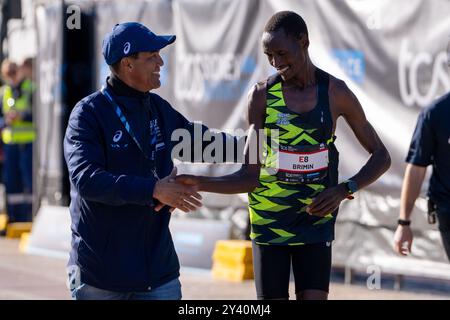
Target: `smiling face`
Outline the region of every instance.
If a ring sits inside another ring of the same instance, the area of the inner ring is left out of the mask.
[[[129,85],[137,90],[144,92],[159,88],[161,86],[160,77],[160,70],[164,63],[158,51],[156,52],[140,52],[136,58],[128,57],[121,60],[121,68],[125,74],[126,80],[122,79]]]
[[[262,39],[263,50],[266,55],[271,66],[277,69],[281,76],[284,82],[302,75],[305,71],[308,60],[307,57],[307,51],[309,43],[308,38],[304,33],[298,39],[292,36],[286,34],[286,32],[281,28],[275,31],[264,32]]]

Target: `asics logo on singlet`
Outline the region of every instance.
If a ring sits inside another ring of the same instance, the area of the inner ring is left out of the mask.
[[[289,114],[282,113],[278,113],[277,116],[277,125],[288,125],[289,123]]]
[[[121,130],[120,130],[116,131],[116,132],[113,137],[113,141],[116,143],[121,139],[122,135],[123,134]]]
[[[123,49],[124,54],[128,54],[130,50],[131,45],[130,42],[126,42],[124,45],[124,51]]]

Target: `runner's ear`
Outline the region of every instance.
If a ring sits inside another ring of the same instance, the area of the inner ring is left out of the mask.
[[[301,35],[299,40],[302,48],[306,50],[309,48],[309,40],[308,35],[304,34]]]

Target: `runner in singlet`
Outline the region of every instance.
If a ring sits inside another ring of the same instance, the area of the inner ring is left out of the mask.
[[[264,123],[264,128],[267,133],[267,155],[260,171],[259,182],[260,186],[249,194],[249,207],[252,229],[251,238],[256,244],[275,245],[303,245],[307,243],[328,242],[333,241],[334,225],[336,212],[329,212],[325,217],[310,216],[306,211],[307,206],[312,203],[313,198],[326,188],[337,185],[338,179],[338,154],[334,145],[333,126],[333,120],[330,112],[328,94],[329,75],[316,68],[317,84],[312,87],[312,91],[315,95],[316,104],[311,110],[300,113],[289,107],[286,103],[283,92],[283,82],[281,76],[277,75],[269,78],[266,85],[266,115]],[[278,132],[278,138],[274,137],[268,132]],[[278,145],[271,147],[270,143]]]
[[[351,199],[356,191],[374,182],[390,167],[390,155],[367,118],[358,100],[342,80],[337,79],[314,66],[309,57],[309,38],[306,24],[298,14],[290,11],[282,11],[273,15],[266,24],[262,38],[263,49],[271,65],[277,70],[277,74],[257,84],[250,90],[248,102],[248,121],[257,131],[264,130],[267,136],[266,141],[260,141],[265,147],[258,150],[262,154],[261,161],[255,164],[248,162],[244,163],[240,170],[230,175],[219,177],[209,177],[182,175],[175,179],[180,183],[195,185],[201,191],[221,193],[238,193],[249,192],[249,211],[251,222],[251,236],[253,243],[253,262],[257,295],[258,299],[288,299],[291,267],[295,278],[296,299],[328,299],[331,264],[331,243],[334,238],[334,224],[340,203],[345,199]],[[370,155],[365,165],[361,169],[355,168],[355,175],[347,179],[338,178],[338,153],[334,145],[336,124],[340,115],[345,119],[361,145]],[[247,155],[247,161],[252,158]]]

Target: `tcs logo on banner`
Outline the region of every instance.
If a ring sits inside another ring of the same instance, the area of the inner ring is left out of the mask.
[[[425,107],[431,103],[437,97],[450,90],[450,77],[447,65],[447,54],[444,50],[439,52],[435,55],[425,51],[415,53],[411,52],[408,46],[409,44],[407,39],[403,39],[401,43],[398,67],[398,74],[400,93],[403,103],[409,106],[417,105],[421,107]],[[427,77],[431,72],[431,78]]]
[[[366,70],[365,57],[363,52],[359,50],[351,50],[335,49],[331,51],[333,57],[338,63],[340,67],[345,73],[349,77],[357,84],[361,84],[365,81]]]

